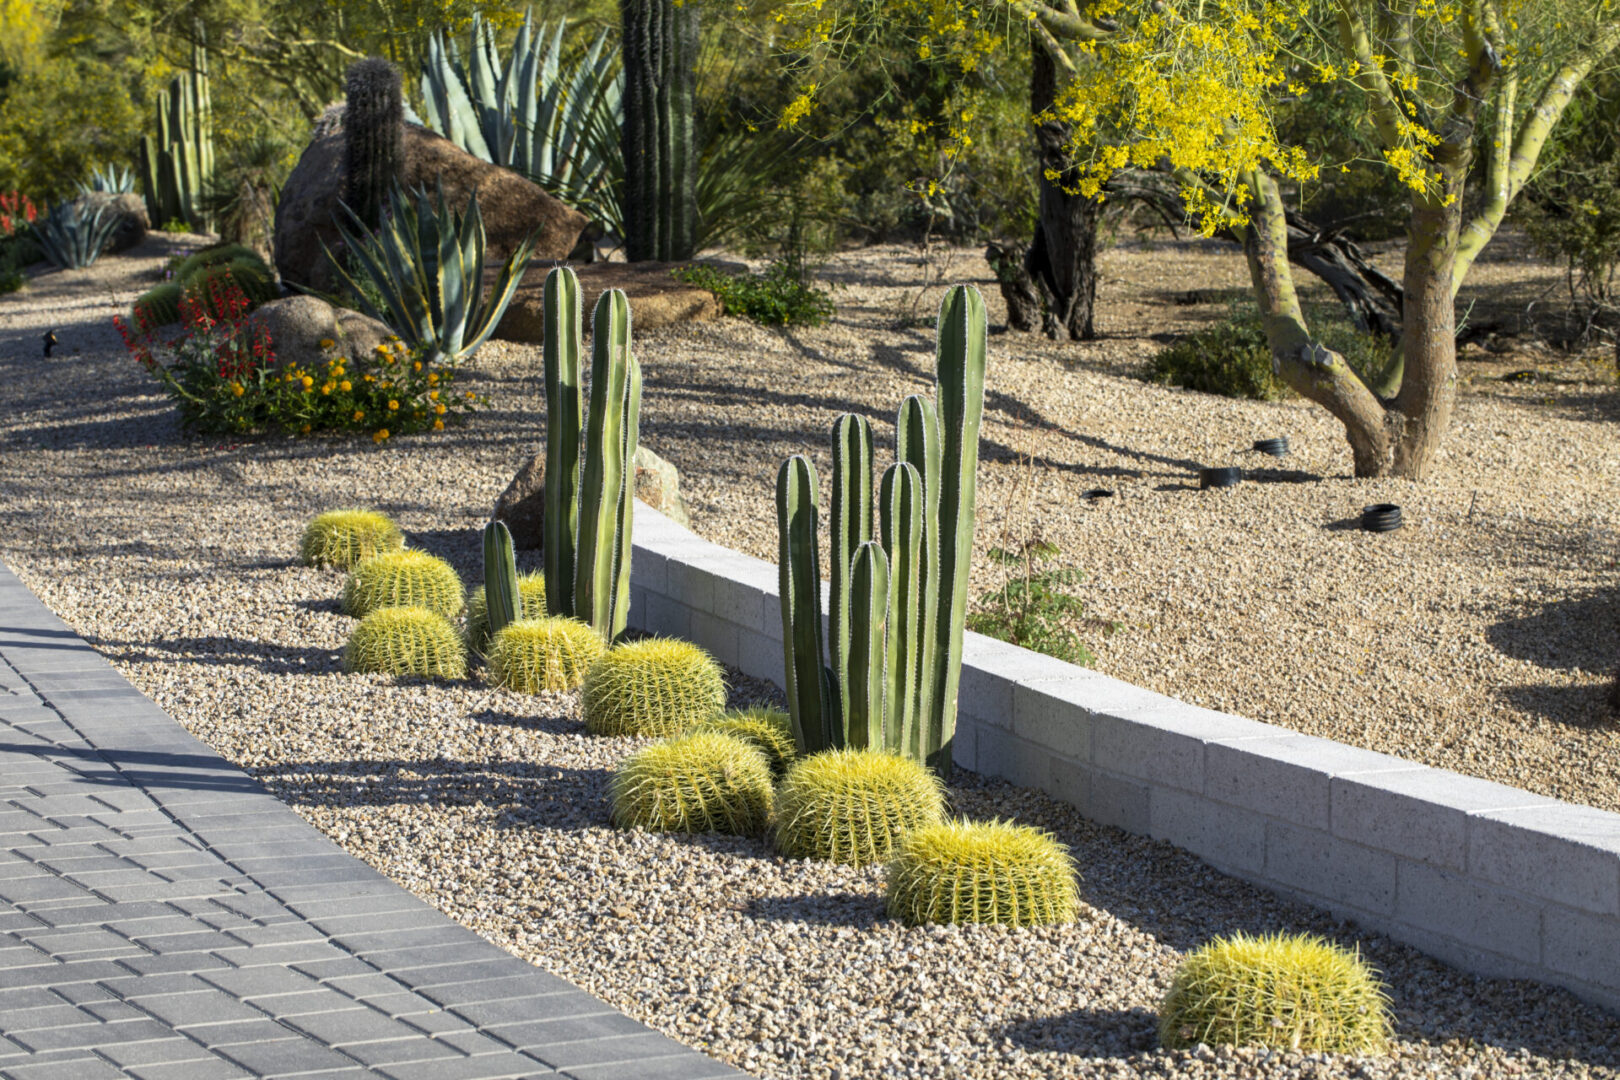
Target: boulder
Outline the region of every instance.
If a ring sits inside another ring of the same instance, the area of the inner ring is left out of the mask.
[[[355,311],[336,307],[314,296],[298,295],[263,304],[249,315],[249,322],[254,326],[262,325],[269,332],[272,350],[281,364],[297,363],[307,369],[323,362],[329,354],[319,343],[328,339],[336,344],[335,355],[354,358],[370,355],[378,345],[394,335],[385,324]]]
[[[716,296],[707,290],[678,280],[671,271],[694,263],[668,263],[645,261],[633,263],[600,262],[574,267],[581,287],[587,321],[601,292],[614,287],[625,292],[630,304],[633,331],[647,330],[679,323],[717,318],[723,310]],[[492,335],[499,339],[534,344],[543,343],[543,287],[547,269],[532,266]],[[746,272],[746,267],[741,263],[701,260],[701,264],[732,272]]]
[[[516,548],[537,549],[543,547],[544,515],[545,455],[543,451],[533,455],[519,470],[497,501],[492,515],[507,524]],[[686,527],[690,525],[689,512],[679,490],[679,474],[674,466],[644,445],[638,445],[635,460],[636,498]]]
[[[487,240],[486,261],[499,265],[531,231],[538,230],[534,247],[535,262],[566,259],[587,222],[585,217],[518,174],[477,158],[422,126],[406,123],[404,143],[404,181],[409,188],[442,185],[448,202],[459,211],[476,189]],[[333,291],[336,280],[322,250],[322,242],[335,250],[340,236],[333,220],[345,187],[344,146],[341,112],[328,109],[284,186],[276,208],[274,235],[275,263],[284,281],[325,292]]]
[[[150,227],[145,201],[141,196],[131,193],[87,192],[79,195],[73,201],[85,216],[93,215],[98,208],[103,208],[104,214],[116,217],[118,221],[113,233],[109,252],[121,252],[137,245],[145,239]]]

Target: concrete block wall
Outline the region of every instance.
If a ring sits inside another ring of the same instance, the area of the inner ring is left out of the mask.
[[[1531,978],[1567,987],[1582,997],[1620,1011],[1620,816],[1184,703],[991,638],[967,633],[954,757],[959,766],[1048,792],[1099,822],[1171,842],[1221,870],[1353,920],[1467,970],[1495,977]],[[783,655],[776,565],[715,546],[640,503],[635,516],[631,621],[638,629],[690,639],[749,675],[782,683]]]

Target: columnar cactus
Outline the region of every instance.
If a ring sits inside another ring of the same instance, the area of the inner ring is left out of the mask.
[[[896,462],[883,473],[877,497],[878,538],[873,538],[872,439],[868,422],[850,414],[834,423],[830,604],[831,670],[823,669],[817,535],[817,477],[807,458],[791,457],[779,471],[777,494],[785,681],[796,741],[804,754],[832,747],[880,748],[925,762],[945,776],[950,770],[974,525],[976,478],[986,356],[986,318],[982,298],[974,288],[956,285],[944,298],[938,324],[937,409],[921,397],[907,397],[897,415]]]
[[[512,537],[504,522],[496,520],[488,523],[483,533],[485,621],[488,635],[496,635],[509,624],[523,617],[522,605]]]
[[[695,112],[695,74],[699,37],[697,4],[680,0],[620,0],[624,79],[622,145],[625,179],[624,201],[627,255],[632,260],[675,261],[692,257],[697,239]]]
[[[400,71],[383,58],[373,57],[355,62],[346,72],[343,128],[345,147],[345,202],[367,229],[376,229],[393,187],[402,181],[404,164],[403,138],[404,134],[403,103]]]
[[[579,617],[610,642],[624,632],[628,617],[634,493],[634,459],[639,437],[639,411],[642,383],[639,367],[631,352],[631,321],[627,297],[619,290],[607,290],[598,301],[593,320],[591,393],[588,410],[582,410],[580,359],[583,349],[580,324],[581,296],[576,275],[564,266],[549,274],[543,293],[545,325],[544,351],[547,406],[547,467],[544,554],[548,602],[554,614]]]
[[[194,47],[191,70],[173,79],[156,102],[157,136],[143,135],[138,152],[138,172],[151,223],[155,228],[176,221],[184,221],[195,232],[209,231],[211,223],[203,212],[198,198],[214,172],[213,132],[206,49],[200,44]]]

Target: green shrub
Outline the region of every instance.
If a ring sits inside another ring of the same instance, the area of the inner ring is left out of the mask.
[[[356,673],[376,673],[450,679],[460,679],[466,676],[466,660],[461,636],[447,619],[435,612],[419,607],[386,607],[372,611],[356,626],[344,653],[344,670]]]
[[[767,325],[822,326],[833,314],[835,309],[829,293],[813,286],[800,260],[793,258],[775,260],[760,274],[730,274],[709,266],[695,265],[674,270],[674,275],[680,280],[710,291],[720,300],[724,311]]]
[[[575,619],[560,617],[522,618],[502,628],[489,643],[488,661],[492,682],[519,693],[562,692],[578,689],[593,664],[601,658],[606,648],[599,635],[587,624]]]
[[[771,771],[763,755],[751,743],[716,732],[701,732],[659,742],[628,757],[615,772],[611,783],[612,819],[616,827],[690,833],[715,832],[742,835],[760,835],[768,826],[773,798]]]
[[[778,791],[775,832],[776,847],[785,855],[863,866],[889,860],[904,833],[942,821],[944,813],[943,786],[935,774],[919,762],[878,750],[833,749],[802,758],[790,767]]]
[[[485,585],[478,585],[469,594],[467,602],[467,628],[469,644],[475,653],[484,653],[489,643],[489,632]],[[544,572],[533,572],[518,576],[518,585],[521,611],[517,613],[517,619],[524,620],[543,619],[546,615]]]
[[[773,775],[781,777],[798,754],[791,727],[791,720],[787,712],[767,707],[753,707],[748,709],[729,711],[717,718],[701,722],[692,730],[726,734],[750,743],[762,752],[771,766]]]
[[[1016,926],[1072,922],[1079,906],[1074,863],[1068,851],[1045,831],[1004,821],[976,822],[960,821],[922,827],[905,834],[887,869],[886,901],[889,914],[913,926],[925,923],[996,923]]]
[[[404,537],[397,525],[383,513],[362,509],[342,509],[320,513],[306,527],[300,543],[300,557],[305,566],[327,566],[348,570],[367,558],[387,552],[396,552],[403,548]]]
[[[344,612],[358,618],[385,607],[423,607],[447,618],[457,616],[464,604],[464,588],[454,569],[445,561],[421,551],[407,549],[381,553],[362,560],[354,566],[345,585],[342,604]]]
[[[179,282],[163,282],[142,294],[133,302],[131,312],[132,323],[136,326],[147,330],[180,322],[180,303],[184,291]]]
[[[697,723],[714,718],[724,710],[727,694],[722,672],[707,652],[688,642],[654,637],[613,647],[591,666],[584,683],[584,718],[587,731],[594,735],[668,737],[682,734]]]
[[[171,261],[171,268],[175,279],[183,283],[188,281],[199,272],[210,267],[229,264],[239,260],[253,260],[263,265],[263,259],[253,249],[239,244],[221,243],[206,246],[189,255]]]
[[[280,292],[269,267],[260,259],[256,257],[242,258],[201,268],[181,281],[188,295],[204,303],[225,279],[233,280],[255,306],[277,298]]]
[[[1238,933],[1211,941],[1185,957],[1160,1008],[1159,1036],[1164,1047],[1177,1050],[1201,1043],[1213,1045],[1262,1046],[1307,1053],[1378,1054],[1386,1050],[1391,1028],[1388,999],[1374,972],[1356,953],[1315,936],[1279,934],[1256,936]]]
[[[1084,601],[1066,590],[1082,581],[1082,572],[1071,568],[1052,567],[1038,568],[1058,554],[1060,549],[1048,542],[1038,540],[1024,545],[1020,551],[1008,551],[998,547],[990,549],[990,557],[1005,567],[1002,588],[981,598],[981,609],[968,615],[965,626],[969,629],[1079,665],[1090,665],[1095,657],[1075,633],[1071,625],[1084,616]],[[1013,567],[1022,567],[1023,574],[1014,573]]]
[[[1273,371],[1271,354],[1259,312],[1252,304],[1234,305],[1226,319],[1184,337],[1154,356],[1148,376],[1151,381],[1229,397],[1276,401],[1293,393]],[[1305,315],[1315,340],[1343,355],[1353,371],[1376,386],[1398,355],[1393,344],[1382,337],[1357,330],[1338,305],[1305,305]]]

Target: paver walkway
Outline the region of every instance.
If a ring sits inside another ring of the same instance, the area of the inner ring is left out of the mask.
[[[506,953],[422,902],[342,850],[144,697],[0,565],[0,1076],[10,1080],[223,1080],[236,1077],[453,1080],[564,1076],[585,1080],[703,1080],[744,1075],[645,1027],[571,984]]]

